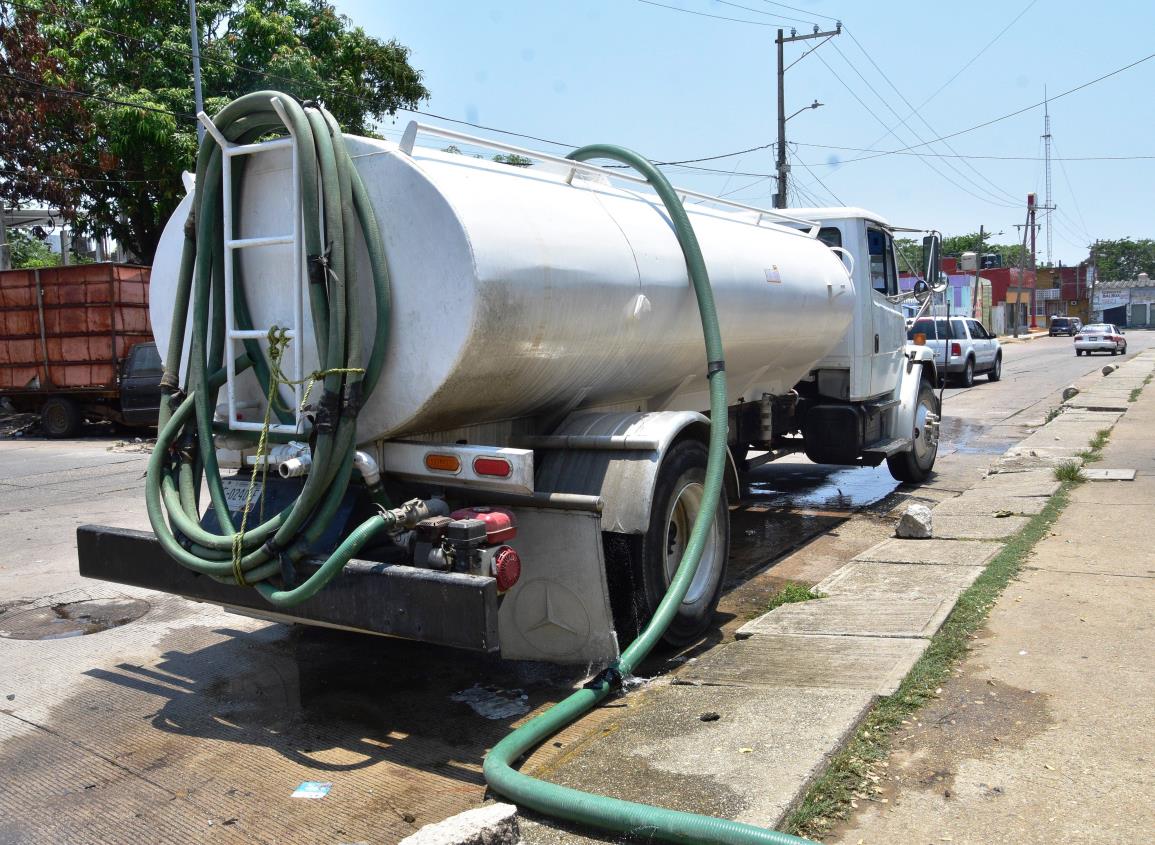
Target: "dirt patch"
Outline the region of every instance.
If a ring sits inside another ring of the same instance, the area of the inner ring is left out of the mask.
[[[890,804],[900,801],[904,792],[917,791],[933,792],[948,800],[953,796],[955,776],[962,762],[983,758],[1005,747],[1020,747],[1053,724],[1046,694],[1017,688],[984,677],[984,673],[977,668],[965,670],[945,683],[938,698],[924,707],[894,734],[890,757],[873,765],[867,777],[872,786],[855,795],[850,816],[832,828],[826,838],[834,842],[858,824],[858,812],[869,803]],[[990,797],[998,797],[1003,791],[999,784],[988,784]]]

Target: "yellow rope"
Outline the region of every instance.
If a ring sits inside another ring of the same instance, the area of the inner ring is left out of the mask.
[[[268,332],[269,383],[265,410],[257,448],[256,461],[260,469],[262,491],[264,490],[268,471],[267,449],[272,410],[275,402],[279,404],[279,388],[281,384],[293,386],[306,383],[299,409],[303,413],[315,383],[333,374],[364,374],[364,368],[332,368],[313,372],[307,377],[297,380],[289,379],[281,368],[281,361],[291,339],[285,329],[274,325]],[[250,476],[241,515],[241,526],[232,539],[232,569],[237,585],[248,586],[241,563],[243,556],[243,540],[258,475],[254,470]],[[264,522],[264,509],[265,495],[261,495],[259,522]]]

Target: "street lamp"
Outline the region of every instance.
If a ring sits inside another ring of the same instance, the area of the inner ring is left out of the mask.
[[[799,114],[809,109],[816,109],[824,105],[815,99],[813,103],[798,110],[786,118],[784,122],[788,121]]]

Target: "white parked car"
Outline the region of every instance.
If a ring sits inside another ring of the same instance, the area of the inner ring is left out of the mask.
[[[1127,343],[1122,331],[1112,324],[1099,323],[1085,325],[1081,328],[1074,338],[1074,342],[1076,357],[1098,351],[1109,352],[1113,355],[1126,354],[1127,348]]]
[[[933,318],[925,317],[917,320],[908,329],[908,340],[917,342],[916,336],[925,335],[925,345],[934,351],[937,367],[949,377],[954,375],[962,386],[968,387],[973,384],[976,373],[986,373],[990,381],[998,381],[1001,377],[1003,354],[997,337],[987,331],[980,322],[972,318],[954,317],[949,319],[941,317]]]

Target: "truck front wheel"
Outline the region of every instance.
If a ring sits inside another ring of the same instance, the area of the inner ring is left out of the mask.
[[[41,410],[41,425],[46,437],[57,439],[72,437],[80,430],[81,416],[79,410],[74,402],[66,397],[54,396],[46,401]]]
[[[905,483],[920,483],[928,477],[934,465],[938,448],[940,409],[938,398],[929,382],[923,381],[920,388],[911,438],[911,448],[907,451],[887,457],[888,468],[894,478]]]

